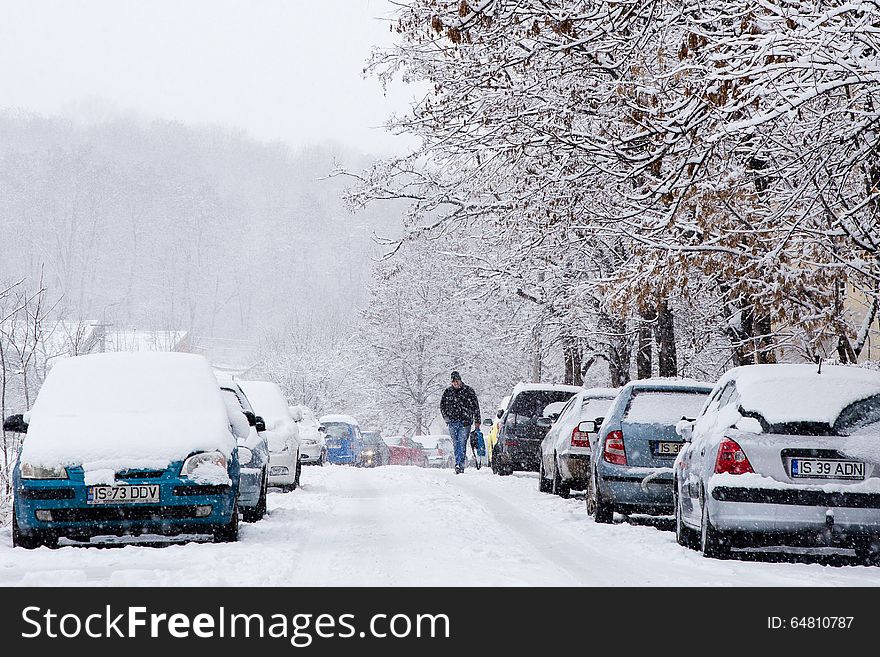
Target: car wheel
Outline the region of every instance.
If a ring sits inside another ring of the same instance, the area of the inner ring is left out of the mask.
[[[586,502],[587,514],[592,516],[596,523],[605,524],[611,524],[613,521],[613,506],[602,497],[598,484],[598,474],[594,471],[590,479],[590,484],[587,490]]]
[[[544,462],[542,457],[540,464],[539,471],[539,479],[538,486],[539,492],[544,493],[551,493],[551,485],[546,481],[545,475]]]
[[[705,558],[725,559],[729,557],[730,551],[729,546],[725,543],[723,535],[711,525],[711,522],[708,516],[708,504],[704,501],[702,507],[700,541],[700,548]]]
[[[265,516],[267,508],[267,477],[264,476],[259,499],[256,507],[243,509],[242,514],[243,520],[250,523],[259,521]]]
[[[34,549],[45,546],[51,548],[57,548],[58,544],[58,537],[49,537],[36,533],[25,532],[20,529],[15,512],[13,510],[12,529],[12,534],[13,546],[25,549]]]
[[[555,471],[553,480],[552,491],[554,494],[564,499],[570,498],[571,490],[570,483],[563,481],[560,472],[557,459],[554,454],[554,461]]]
[[[294,482],[292,485],[292,490],[296,490],[300,485],[301,476],[302,472],[302,464],[300,460],[299,461],[299,454],[297,457],[297,462],[296,466]]]
[[[683,523],[680,502],[680,496],[678,490],[678,481],[675,480],[673,490],[673,498],[675,522],[675,531],[677,544],[692,550],[697,548],[698,542],[696,532]]]
[[[880,565],[880,547],[875,540],[868,539],[855,544],[854,547],[857,559],[861,562],[867,565]]]
[[[239,510],[237,500],[233,509],[232,516],[228,524],[215,529],[213,535],[213,542],[218,543],[235,542],[238,540],[239,528]]]

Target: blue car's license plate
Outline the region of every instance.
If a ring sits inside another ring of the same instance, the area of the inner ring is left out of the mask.
[[[144,503],[156,503],[160,501],[160,492],[158,484],[140,485],[92,486],[87,489],[87,503],[92,504]]]

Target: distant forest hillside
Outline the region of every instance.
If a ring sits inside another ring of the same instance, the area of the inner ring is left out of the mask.
[[[38,277],[42,266],[49,300],[58,300],[57,315],[69,319],[92,319],[129,327],[185,330],[216,337],[258,338],[268,329],[281,327],[305,315],[337,323],[353,316],[352,309],[364,303],[370,272],[370,257],[379,253],[370,235],[397,235],[401,217],[387,215],[388,207],[350,215],[339,198],[349,181],[325,178],[337,162],[352,170],[364,169],[372,160],[334,144],[295,151],[279,143],[262,143],[228,130],[122,116],[97,125],[83,125],[64,119],[6,112],[0,115],[0,237],[5,255],[0,262],[0,282]]]

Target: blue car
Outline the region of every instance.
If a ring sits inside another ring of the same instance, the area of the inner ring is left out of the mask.
[[[597,432],[589,432],[592,456],[592,471],[587,491],[587,513],[600,523],[612,523],[613,512],[664,515],[673,512],[673,464],[684,442],[676,430],[677,423],[685,418],[692,420],[699,414],[713,386],[697,382],[668,379],[647,379],[629,383],[621,389]]]
[[[318,419],[325,435],[328,462],[332,464],[355,465],[359,463],[364,446],[363,438],[357,420],[348,415],[327,415]]]
[[[209,364],[201,356],[177,353],[90,354],[62,360],[52,368],[22,429],[27,430],[13,471],[14,500],[13,544],[22,548],[55,547],[61,537],[85,542],[96,536],[210,534],[218,543],[238,539],[239,458],[228,414]]]

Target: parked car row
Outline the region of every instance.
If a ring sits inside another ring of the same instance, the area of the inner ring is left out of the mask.
[[[302,455],[314,447],[303,442],[311,427],[300,428],[306,415],[303,408],[288,406],[280,389],[273,383],[216,377],[204,357],[179,353],[117,353],[80,356],[62,360],[52,367],[30,412],[5,419],[4,428],[25,433],[13,472],[14,495],[12,529],[14,545],[29,548],[57,545],[60,537],[85,542],[96,536],[209,534],[217,542],[235,541],[238,535],[239,518],[255,523],[266,515],[269,485],[292,491],[300,484]]]
[[[687,380],[651,379],[631,382],[618,390],[579,390],[559,411],[549,402],[533,425],[553,424],[541,443],[539,490],[567,496],[572,488],[586,489],[586,511],[598,523],[612,523],[614,513],[674,515],[677,543],[710,557],[726,558],[734,548],[777,546],[852,548],[860,558],[877,563],[880,559],[880,372],[855,367],[782,364],[740,366],[724,374],[714,385]]]

